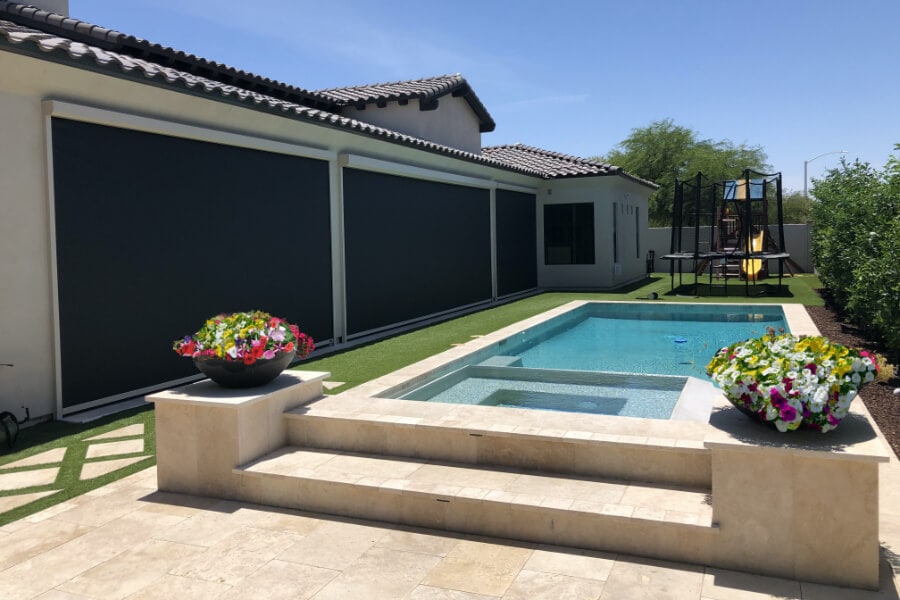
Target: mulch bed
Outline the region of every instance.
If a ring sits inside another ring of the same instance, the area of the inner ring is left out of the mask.
[[[887,382],[878,381],[867,384],[859,391],[864,403],[896,455],[900,458],[900,396],[894,395],[893,390],[900,387],[900,377],[895,373],[894,377]],[[806,309],[822,335],[837,343],[876,352],[880,350],[877,344],[866,338],[863,332],[845,323],[837,310],[829,306],[822,307],[806,306]],[[823,293],[823,297],[828,301],[827,295]]]

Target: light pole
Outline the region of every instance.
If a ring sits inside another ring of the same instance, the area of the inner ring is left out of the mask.
[[[848,152],[845,150],[838,151],[828,152],[818,155],[811,159],[804,161],[804,198],[808,199],[808,183],[807,168],[809,163],[819,158],[830,155],[837,154],[845,154]]]

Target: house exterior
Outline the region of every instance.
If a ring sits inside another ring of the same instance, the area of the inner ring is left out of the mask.
[[[452,75],[412,81],[315,91],[292,86],[67,17],[66,1],[48,1],[41,8],[0,0],[0,307],[0,362],[15,366],[0,369],[0,411],[29,406],[33,417],[65,415],[197,378],[192,365],[169,350],[174,339],[197,329],[204,319],[219,312],[260,308],[299,324],[323,346],[348,344],[546,289],[612,289],[642,278],[645,268],[647,197],[656,187],[613,166],[519,144],[481,148],[481,134],[494,130],[494,121],[462,75]]]

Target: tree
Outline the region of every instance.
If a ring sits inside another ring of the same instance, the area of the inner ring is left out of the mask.
[[[808,197],[804,196],[802,192],[796,191],[783,194],[783,223],[804,224],[811,221],[812,202]],[[770,225],[777,223],[777,210],[774,209],[774,205],[770,203],[769,218]]]
[[[675,124],[671,118],[654,122],[646,127],[633,129],[630,135],[607,155],[598,159],[620,167],[629,173],[659,184],[660,188],[649,197],[649,220],[651,226],[670,226],[674,200],[675,178],[684,179],[693,176],[701,170],[710,182],[738,178],[746,167],[764,173],[772,168],[765,162],[767,157],[762,148],[733,144],[730,140],[716,141],[708,139],[700,140],[696,131]]]
[[[842,159],[840,167],[829,171],[823,179],[814,181],[812,248],[820,278],[832,293],[833,297],[852,320],[878,334],[895,359],[900,358],[900,160],[892,155],[884,170],[873,169],[869,164],[857,161],[849,163]]]

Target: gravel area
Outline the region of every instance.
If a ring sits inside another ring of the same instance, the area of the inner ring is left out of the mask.
[[[900,377],[895,370],[895,376],[887,381],[878,381],[867,384],[860,391],[863,401],[896,455],[900,458],[900,396],[893,393],[894,389],[900,388]],[[861,331],[844,323],[838,313],[828,306],[822,307],[807,306],[806,309],[822,335],[837,343],[877,352],[879,351],[877,344],[867,339]]]

